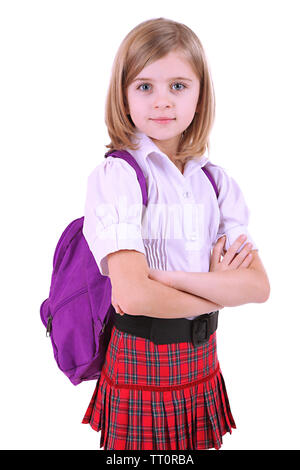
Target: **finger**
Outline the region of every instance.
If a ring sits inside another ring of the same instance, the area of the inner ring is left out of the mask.
[[[151,268],[149,268],[148,276],[150,279],[154,279],[155,269]]]
[[[223,251],[226,238],[226,236],[222,236],[222,237],[218,239],[218,240],[214,246],[211,257],[214,262],[219,262],[221,254]]]
[[[126,314],[125,313],[119,305],[118,306],[118,313],[122,315]]]
[[[241,264],[240,267],[247,268],[251,263],[253,258],[251,253],[250,252]]]
[[[118,304],[112,303],[113,306],[117,314],[120,314],[121,312],[120,308],[119,308]]]
[[[243,234],[239,236],[229,248],[226,253],[223,259],[224,264],[229,265],[233,259],[237,251],[245,241],[247,237]]]
[[[216,243],[213,248],[210,259],[209,269],[210,271],[215,269],[216,266],[220,263],[221,255],[225,241],[225,237],[221,237]]]
[[[240,252],[240,253],[236,255],[230,265],[231,267],[235,269],[241,266],[242,264],[245,260],[251,250],[252,250],[253,246],[251,243],[247,243],[244,247]]]

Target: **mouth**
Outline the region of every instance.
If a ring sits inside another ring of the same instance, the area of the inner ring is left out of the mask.
[[[165,124],[169,123],[173,121],[175,121],[176,118],[159,118],[155,119],[149,119],[156,123],[161,124]]]

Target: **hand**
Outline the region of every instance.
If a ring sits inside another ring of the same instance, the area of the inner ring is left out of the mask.
[[[119,305],[114,297],[113,292],[112,295],[111,303],[113,306],[117,314],[125,315],[124,314],[125,312],[123,311]]]
[[[252,248],[252,244],[248,243],[245,246],[240,252],[239,254],[236,254],[237,251],[244,242],[246,238],[242,239],[242,234],[235,241],[226,252],[224,248],[226,236],[221,237],[214,246],[210,261],[210,272],[220,271],[233,270],[240,268],[246,268],[251,264],[252,256],[250,252]],[[221,262],[220,259],[221,255],[224,256]]]

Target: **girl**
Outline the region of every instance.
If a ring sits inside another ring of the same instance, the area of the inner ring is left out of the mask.
[[[214,92],[206,58],[198,37],[185,25],[165,18],[158,18],[141,23],[124,38],[115,59],[107,98],[105,119],[111,141],[107,148],[126,150],[136,159],[146,178],[149,202],[143,207],[141,190],[134,169],[124,160],[109,156],[89,175],[83,232],[102,274],[110,277],[112,288],[112,301],[116,312],[114,325],[103,368],[83,421],[101,433],[100,448],[115,450],[196,450],[221,447],[223,435],[235,427],[217,355],[216,336],[218,313],[223,307],[253,302],[264,302],[269,297],[269,281],[247,228],[249,212],[239,186],[221,167],[210,162],[207,153],[215,109]],[[203,169],[204,165],[212,175],[218,190],[218,196]]]

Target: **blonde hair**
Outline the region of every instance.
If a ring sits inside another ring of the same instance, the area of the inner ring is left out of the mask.
[[[182,52],[192,67],[200,82],[200,90],[196,111],[193,119],[189,126],[182,134],[175,157],[182,159],[191,156],[201,156],[209,146],[209,136],[215,117],[215,96],[213,84],[204,50],[199,39],[193,31],[184,24],[165,18],[158,18],[142,22],[129,32],[122,42],[114,59],[111,77],[105,105],[105,121],[111,141],[106,147],[112,150],[118,150],[126,148],[134,150],[138,150],[138,144],[134,144],[131,139],[135,134],[135,126],[129,114],[126,114],[127,104],[126,89],[145,66],[163,57],[170,52],[176,50]]]

